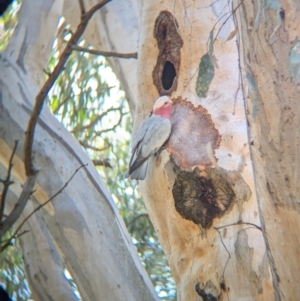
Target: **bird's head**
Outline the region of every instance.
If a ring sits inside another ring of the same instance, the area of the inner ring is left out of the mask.
[[[173,104],[171,99],[167,96],[161,96],[161,97],[157,99],[154,105],[153,109],[153,113],[154,115],[158,115],[168,119],[170,119],[171,112],[172,106]]]

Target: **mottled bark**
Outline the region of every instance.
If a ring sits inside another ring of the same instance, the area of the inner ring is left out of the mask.
[[[138,61],[114,59],[110,61],[129,98],[136,129],[148,115],[157,97],[162,93],[168,94],[176,103],[174,125],[176,129],[166,150],[153,160],[146,180],[139,183],[148,210],[168,259],[178,287],[178,300],[297,300],[299,294],[298,275],[299,249],[298,226],[299,120],[297,102],[299,94],[299,3],[269,1],[259,2],[239,1],[229,5],[227,1],[148,1],[113,1],[94,18],[87,30],[85,38],[99,50],[127,53],[138,50]],[[34,235],[27,247],[33,258],[41,258],[41,265],[33,265],[38,279],[47,274],[43,256],[48,252],[37,252],[33,245],[41,241],[55,260],[57,269],[48,273],[59,278],[63,257],[77,281],[85,300],[91,300],[105,290],[99,283],[94,273],[101,272],[85,258],[97,258],[99,252],[106,261],[117,244],[120,248],[113,257],[116,267],[122,261],[127,279],[135,281],[135,276],[128,276],[128,260],[118,258],[126,252],[119,243],[111,245],[110,235],[118,237],[117,232],[101,233],[112,219],[117,226],[121,223],[106,193],[102,194],[101,203],[91,201],[93,194],[105,190],[94,171],[90,168],[79,173],[76,181],[90,185],[89,196],[83,195],[77,182],[74,192],[69,187],[61,198],[37,214],[29,227],[42,229],[39,240]],[[52,42],[45,42],[45,33],[38,41],[39,31],[33,26],[28,26],[33,32],[29,34],[26,27],[17,31],[15,41],[1,60],[1,113],[1,149],[1,162],[7,162],[13,140],[22,135],[32,106],[32,101],[41,83],[42,71],[49,53],[41,51]],[[88,160],[63,128],[44,110],[37,132],[35,163],[40,170],[40,196],[33,200],[33,204],[47,199],[57,187],[63,184],[77,167]],[[66,19],[75,26],[79,20],[79,4],[65,0],[63,9]],[[133,292],[131,281],[120,284],[128,288],[118,293],[118,280],[109,280],[103,284],[121,298],[125,291]],[[98,249],[82,251],[83,245],[91,244],[90,236],[99,243]],[[44,13],[49,17],[58,18],[61,8],[58,4],[56,14]],[[21,166],[15,176],[23,183]],[[107,210],[113,215],[97,216],[101,210]],[[88,201],[74,205],[79,195]],[[54,175],[50,187],[48,179],[49,172]],[[96,2],[90,0],[85,2],[87,8]],[[53,34],[54,29],[45,25],[46,30]],[[61,171],[55,168],[66,161]],[[27,18],[28,24],[36,18]],[[73,300],[69,297],[55,299]],[[31,43],[25,43],[27,36]],[[86,288],[93,290],[90,295]]]
[[[247,114],[256,192],[258,200],[259,213],[262,225],[264,238],[266,243],[275,292],[275,300],[295,300],[299,299],[300,290],[299,279],[300,242],[299,238],[300,196],[299,184],[300,158],[300,137],[299,132],[300,124],[300,108],[299,101],[300,89],[299,85],[300,47],[300,1],[285,1],[255,2],[244,1],[236,14],[238,24],[239,44],[244,91],[247,107]]]
[[[20,238],[25,264],[26,276],[35,300],[77,300],[64,276],[64,266],[70,271],[84,300],[156,300],[157,298],[151,283],[139,260],[125,226],[110,195],[99,176],[92,163],[78,143],[56,119],[45,106],[42,111],[36,128],[32,154],[34,168],[38,171],[34,193],[16,224],[16,227],[39,205],[45,202],[63,186],[80,165],[89,164],[78,172],[66,188],[54,199],[31,217],[21,230],[31,230]],[[26,179],[23,160],[24,154],[24,138],[29,118],[33,108],[34,99],[44,80],[44,72],[55,36],[59,18],[62,14],[63,1],[23,1],[19,16],[19,24],[6,50],[0,54],[0,174],[5,176],[15,139],[20,141],[15,157],[12,177],[15,183],[10,186],[7,202],[6,213],[10,212],[17,201]]]
[[[298,204],[299,194],[297,189],[299,164],[297,157],[299,144],[297,98],[299,94],[299,2],[274,1],[256,2],[242,1],[231,3],[224,1],[165,1],[122,2],[114,1],[101,20],[97,20],[100,43],[92,34],[89,41],[110,48],[103,50],[134,51],[138,40],[138,62],[112,60],[112,65],[130,98],[135,120],[135,129],[148,116],[154,102],[163,90],[177,101],[176,120],[183,120],[182,124],[175,122],[177,128],[186,128],[173,136],[166,152],[154,162],[147,179],[140,186],[149,212],[167,256],[178,286],[178,300],[192,300],[214,298],[234,300],[294,300],[298,299],[297,269],[299,258],[299,240],[297,236]],[[200,169],[192,174],[170,162],[169,155],[172,151],[174,162],[191,162],[195,160]],[[186,99],[198,107],[199,121],[195,120],[195,112],[191,110],[189,105],[180,110],[180,106]],[[220,145],[214,148],[211,134],[216,130],[220,137]],[[229,185],[234,193],[223,193],[223,188]],[[206,200],[198,204],[195,192]],[[172,83],[172,75],[177,84],[166,90]],[[201,205],[189,211],[191,204]],[[213,218],[206,214],[207,210],[211,210]],[[174,17],[162,19],[165,14]],[[255,174],[251,173],[254,162]],[[163,74],[170,78],[162,79]],[[253,150],[251,158],[249,148]],[[237,42],[240,53],[238,57]]]
[[[138,103],[135,114],[136,126],[148,116],[154,101],[161,94],[169,94],[175,103],[173,119],[173,131],[167,149],[151,162],[147,178],[139,183],[149,213],[169,261],[178,289],[178,300],[272,300],[274,296],[272,281],[264,239],[261,231],[248,140],[244,103],[240,80],[240,70],[236,42],[236,30],[231,13],[232,8],[227,1],[178,1],[143,1],[139,42],[138,77],[138,98],[143,101]],[[173,80],[173,85],[166,84]]]

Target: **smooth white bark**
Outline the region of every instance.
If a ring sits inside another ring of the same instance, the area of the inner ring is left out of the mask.
[[[300,142],[299,131],[300,112],[299,101],[299,46],[300,19],[299,14],[299,1],[272,1],[269,5],[247,2],[242,5],[236,14],[238,26],[240,56],[243,67],[243,81],[245,96],[247,103],[247,116],[249,123],[249,133],[252,143],[251,149],[254,168],[254,173],[264,236],[268,250],[268,255],[273,276],[275,292],[275,300],[299,300],[300,288],[299,284],[300,280],[298,265],[300,257],[299,222],[299,202],[300,198],[299,187],[299,172],[300,168],[299,149]]]
[[[155,21],[161,11],[168,10],[178,22],[178,31],[183,41],[178,86],[171,96],[189,100],[196,106],[201,105],[207,110],[221,136],[220,147],[216,150],[217,166],[227,172],[236,171],[247,184],[251,192],[251,198],[246,193],[243,205],[238,204],[220,218],[213,219],[213,227],[236,223],[241,220],[260,226],[259,214],[266,220],[264,235],[258,228],[242,225],[227,226],[219,233],[212,227],[206,230],[204,235],[196,224],[183,218],[175,209],[172,188],[175,180],[167,152],[163,151],[161,159],[153,162],[147,179],[140,185],[148,210],[168,259],[178,286],[178,300],[198,300],[202,297],[195,290],[196,282],[206,292],[232,300],[280,300],[277,287],[274,294],[274,265],[264,243],[268,240],[279,272],[284,300],[289,298],[289,292],[294,291],[297,299],[296,270],[298,257],[299,242],[295,236],[298,218],[297,207],[297,189],[289,196],[291,186],[296,187],[298,172],[297,147],[291,152],[293,160],[288,157],[290,146],[299,138],[290,135],[297,132],[298,127],[290,127],[285,130],[285,156],[281,158],[282,165],[276,165],[277,171],[270,176],[266,161],[271,168],[278,157],[272,152],[267,159],[262,160],[265,154],[255,140],[269,143],[263,145],[265,150],[276,141],[275,150],[281,155],[281,138],[276,134],[280,131],[278,117],[285,108],[278,105],[274,85],[270,88],[264,80],[266,71],[270,79],[277,75],[263,66],[272,66],[278,61],[262,50],[260,61],[250,69],[257,88],[251,87],[252,81],[248,75],[250,99],[251,143],[254,139],[255,186],[250,155],[245,110],[240,79],[240,69],[247,74],[246,65],[239,66],[233,18],[228,18],[231,8],[226,1],[169,1],[127,1],[113,1],[97,14],[88,29],[85,38],[96,48],[107,51],[131,52],[138,49],[139,61],[114,59],[110,61],[122,84],[130,101],[136,127],[148,116],[154,102],[159,94],[153,83],[152,73],[159,53],[154,35]],[[84,258],[96,258],[99,254],[111,259],[117,269],[106,266],[105,275],[112,271],[117,278],[105,286],[115,288],[119,284],[130,295],[132,283],[124,282],[124,270],[128,280],[129,263],[135,262],[136,258],[127,257],[121,261],[113,261],[126,251],[120,245],[115,257],[108,254],[116,247],[104,237],[124,235],[126,243],[128,238],[126,232],[117,235],[112,229],[105,235],[98,234],[113,221],[117,228],[123,229],[112,204],[106,193],[102,194],[100,203],[92,201],[94,195],[105,190],[94,171],[88,167],[86,171],[81,170],[74,181],[76,191],[69,188],[50,206],[42,210],[39,214],[55,244],[54,254],[71,257],[68,267],[77,281],[82,281],[81,291],[85,300],[92,300],[95,292],[103,292],[94,274],[90,274],[90,262]],[[40,83],[41,69],[47,55],[35,64],[26,51],[29,44],[23,43],[30,26],[26,26],[17,33],[15,42],[2,58],[0,75],[2,95],[1,135],[2,146],[7,144],[11,150],[14,139],[24,131],[32,101]],[[40,196],[37,200],[46,200],[58,187],[64,183],[80,163],[90,161],[45,109],[37,131],[35,164],[41,171]],[[214,43],[215,73],[206,98],[199,98],[195,91],[196,82],[200,60],[207,51],[209,36],[212,30],[217,39]],[[258,8],[253,12],[251,7],[240,11],[239,21],[245,32],[242,49],[252,51],[243,55],[248,59],[261,46],[268,49],[268,43],[260,44],[254,39],[256,47],[252,48],[247,36],[247,30],[262,29],[256,21],[265,17],[264,10]],[[285,25],[290,28],[288,39],[283,25],[275,31],[277,11],[272,11],[273,27],[269,29],[267,36],[292,43],[297,43],[297,17],[287,18]],[[66,20],[75,27],[79,19],[78,7],[71,1],[65,0],[63,10]],[[289,89],[292,81],[282,85],[281,89],[289,94],[280,101],[293,99],[292,112],[298,112],[295,89]],[[101,250],[82,252],[83,244],[91,245],[96,236]],[[272,102],[264,102],[264,110],[258,111],[257,91],[267,99],[272,95]],[[289,183],[281,186],[277,177],[283,169],[287,171]],[[286,240],[290,256],[286,256],[277,246]],[[289,3],[284,3],[285,16],[297,12],[292,10]],[[24,74],[22,67],[23,58],[28,59],[28,67],[31,71]],[[291,63],[284,73],[287,79],[295,66]],[[273,206],[274,196],[282,195],[279,206]],[[9,129],[8,124],[17,124],[18,135]],[[50,188],[46,180],[49,173],[55,182]],[[288,49],[279,61],[283,62],[294,48]],[[110,212],[110,216],[96,216],[99,212]],[[58,3],[52,10],[53,14],[61,7]],[[86,7],[90,7],[95,1],[86,1]],[[80,185],[84,185],[84,195],[80,194]],[[73,203],[79,197],[87,201]],[[1,151],[2,158],[7,157],[7,152]],[[261,201],[257,206],[256,191]],[[251,15],[248,21],[242,13]],[[95,269],[94,273],[101,275],[101,271]],[[50,35],[54,31],[48,25]],[[147,279],[145,287],[151,287]],[[268,189],[265,184],[270,177]],[[267,119],[268,125],[261,126]],[[59,171],[52,167],[61,166]],[[32,37],[42,37],[36,33]],[[34,55],[39,58],[39,50]],[[61,269],[58,261],[58,274]],[[21,183],[25,178],[19,176]],[[78,229],[79,218],[82,223]],[[284,187],[278,192],[277,187]],[[20,166],[18,174],[22,174]]]
[[[215,1],[212,6],[210,1],[144,1],[140,3],[139,22],[131,18],[131,25],[122,23],[123,16],[130,15],[130,5],[122,6],[117,0],[113,5],[113,14],[109,9],[98,28],[101,33],[110,27],[109,43],[118,50],[127,48],[132,40],[128,39],[128,29],[133,24],[139,24],[139,30],[131,30],[134,38],[138,32],[138,65],[132,62],[113,66],[116,71],[127,75],[119,77],[124,87],[132,88],[135,94],[137,83],[137,95],[134,102],[136,106],[134,111],[135,129],[148,116],[154,102],[159,95],[153,83],[152,73],[159,53],[154,35],[155,21],[161,11],[165,10],[171,13],[178,22],[178,31],[183,41],[178,84],[177,90],[171,94],[171,98],[180,97],[206,108],[222,138],[220,147],[216,151],[217,164],[227,172],[237,171],[248,186],[251,192],[251,198],[245,196],[243,205],[237,205],[220,219],[216,218],[212,226],[219,226],[236,223],[240,220],[260,226],[260,222],[257,207],[249,149],[244,103],[239,78],[240,76],[233,18],[229,18],[221,30],[214,44],[214,55],[216,60],[215,75],[205,99],[197,96],[195,89],[200,59],[208,50],[209,35],[212,29],[215,37],[231,9],[227,1]],[[217,231],[211,227],[203,236],[198,226],[191,221],[183,219],[175,209],[172,188],[175,179],[167,163],[169,157],[165,151],[161,160],[154,161],[146,179],[140,186],[149,213],[169,261],[174,276],[178,286],[178,300],[197,300],[201,298],[195,290],[195,284],[199,283],[206,290],[211,290],[214,296],[222,296],[231,300],[271,300],[274,296],[264,240],[261,232],[256,228],[243,225],[230,226],[223,230],[221,240]],[[98,42],[94,35],[92,40],[94,45]],[[100,40],[104,47],[108,41]],[[221,282],[225,283],[225,291],[221,287]],[[228,251],[231,255],[227,264]],[[120,18],[111,18],[115,14]],[[225,16],[218,22],[219,17]]]
[[[141,9],[139,1],[132,0],[124,1],[114,0],[104,7],[95,15],[89,24],[84,36],[88,43],[99,50],[108,51],[113,51],[123,53],[130,53],[138,51],[139,28],[140,12]],[[137,72],[137,60],[133,59],[120,59],[108,58],[109,61],[122,85],[130,105],[131,111],[135,110],[136,105],[139,101],[137,98],[137,88],[138,84],[136,72]],[[78,3],[74,4],[74,0],[64,0],[63,14],[67,21],[75,28],[78,23],[80,15],[79,14]],[[84,2],[87,9],[98,2],[95,0],[88,0]]]
[[[139,62],[112,63],[117,73],[127,75],[119,77],[129,96],[133,90],[135,129],[147,117],[158,94],[153,84],[152,73],[158,54],[157,44],[153,34],[155,21],[161,11],[166,10],[173,14],[179,25],[178,30],[183,40],[178,87],[171,97],[179,96],[206,107],[222,137],[221,146],[215,151],[219,166],[227,170],[237,170],[250,187],[252,197],[242,206],[242,215],[236,207],[229,214],[214,222],[214,226],[233,223],[240,219],[260,226],[260,219],[264,220],[263,234],[257,229],[241,226],[227,227],[222,239],[232,256],[226,267],[228,255],[216,231],[209,230],[205,239],[199,235],[199,228],[190,221],[183,220],[176,211],[170,187],[173,182],[160,171],[154,170],[141,188],[150,214],[170,263],[173,273],[178,285],[179,299],[188,300],[195,298],[194,285],[196,280],[204,283],[209,278],[219,290],[220,277],[225,270],[224,278],[231,291],[223,298],[233,300],[271,300],[280,298],[279,287],[282,291],[282,297],[294,299],[298,297],[297,262],[299,258],[299,244],[297,227],[298,173],[298,119],[292,115],[298,112],[297,90],[295,84],[299,79],[298,65],[299,23],[298,17],[299,3],[282,1],[257,2],[237,1],[233,3],[226,1],[133,1],[123,6],[116,0],[112,6],[114,14],[108,9],[107,16],[121,16],[117,18],[102,18],[98,27],[103,37],[109,31],[110,45],[121,51],[134,44],[130,37],[138,41]],[[194,91],[200,59],[208,50],[208,42],[211,31],[218,36],[214,44],[214,54],[216,61],[215,75],[206,98],[199,98]],[[247,121],[242,93],[243,89],[247,100],[247,112],[251,136],[247,135]],[[240,65],[236,44],[236,33],[241,34],[240,47],[242,55]],[[229,13],[239,5],[236,14],[240,29],[238,29]],[[255,174],[252,173],[252,160],[249,153],[249,141],[252,145]],[[119,24],[117,19],[131,15],[130,22]],[[155,164],[161,167],[169,159],[165,152],[161,164]],[[272,278],[271,273],[276,278],[274,266],[280,276],[280,282]],[[264,244],[269,240],[268,253]],[[287,127],[290,121],[294,119],[294,125]],[[275,80],[280,75],[283,82]],[[259,200],[259,207],[256,198],[257,192]],[[241,83],[241,75],[246,76]],[[172,173],[167,169],[168,177]],[[90,43],[98,40],[89,39]]]

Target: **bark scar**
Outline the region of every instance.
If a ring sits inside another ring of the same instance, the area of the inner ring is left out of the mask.
[[[157,41],[157,45],[159,49],[159,54],[157,59],[157,63],[152,73],[153,82],[157,89],[160,95],[169,95],[177,89],[178,76],[179,72],[180,62],[180,50],[183,45],[183,42],[178,32],[178,24],[174,16],[170,12],[166,11],[162,11],[157,18],[155,23],[154,32],[154,36]]]

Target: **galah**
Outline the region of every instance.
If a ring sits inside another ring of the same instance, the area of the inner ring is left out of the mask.
[[[146,119],[140,127],[132,143],[132,153],[129,165],[129,170],[127,175],[132,179],[140,180],[144,180],[147,174],[148,164],[148,159],[152,156],[156,155],[161,149],[164,144],[170,136],[171,132],[171,123],[170,119],[171,117],[172,101],[168,96],[163,96],[158,98],[153,107],[153,111],[149,118]]]

